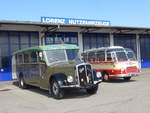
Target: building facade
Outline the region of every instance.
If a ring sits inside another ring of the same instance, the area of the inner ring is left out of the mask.
[[[31,22],[9,21],[0,21],[0,81],[5,80],[11,80],[11,68],[12,70],[11,61],[12,55],[15,51],[29,47],[31,47],[41,45],[58,44],[62,42],[62,41],[67,44],[75,44],[79,46],[80,48],[80,52],[81,52],[88,49],[95,48],[113,46],[121,46],[125,47],[130,48],[135,52],[138,59],[141,63],[141,68],[150,67],[150,28],[125,27],[121,26],[103,26],[99,25],[95,26],[96,25],[68,24],[47,23],[39,22]]]

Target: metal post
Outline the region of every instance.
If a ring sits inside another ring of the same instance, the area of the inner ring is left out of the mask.
[[[110,33],[110,46],[114,46],[114,37],[113,33]]]
[[[79,51],[80,55],[83,51],[83,40],[82,33],[78,32],[78,45],[80,49]]]
[[[137,53],[137,58],[140,63],[140,69],[141,67],[141,60],[140,47],[140,39],[139,34],[136,34],[136,41]]]
[[[39,45],[45,45],[45,41],[44,32],[43,34],[40,30],[39,33]]]

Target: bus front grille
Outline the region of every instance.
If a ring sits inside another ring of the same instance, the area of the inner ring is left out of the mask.
[[[92,73],[91,66],[92,65],[80,65],[76,68],[78,68],[78,74],[79,78],[80,86],[85,86],[85,85],[93,83]]]
[[[127,67],[126,71],[128,72],[126,73],[131,73],[138,72],[138,70],[136,66],[132,66],[134,67]]]

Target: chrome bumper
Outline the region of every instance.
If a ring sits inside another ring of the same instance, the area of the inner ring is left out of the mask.
[[[112,75],[109,76],[113,77],[119,77],[117,78],[129,77],[138,76],[140,74],[138,73],[130,73],[128,74],[124,74]]]
[[[88,84],[84,86],[76,85],[61,85],[60,88],[86,88],[93,87],[98,84],[102,82],[101,78],[100,80],[92,82],[94,83],[92,84]]]

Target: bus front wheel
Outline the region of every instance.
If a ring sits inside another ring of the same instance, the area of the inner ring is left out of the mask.
[[[58,83],[54,78],[51,83],[51,87],[50,88],[51,92],[51,96],[52,96],[56,99],[62,99],[64,96],[64,90],[60,88],[59,84]]]
[[[98,89],[98,83],[96,86],[89,89],[86,89],[87,93],[90,94],[96,94]]]

